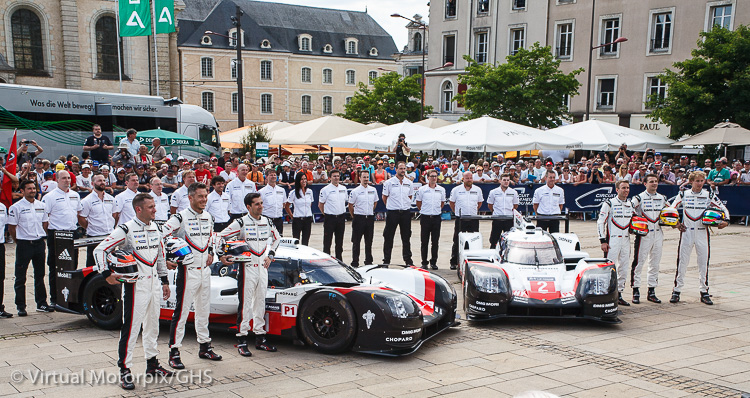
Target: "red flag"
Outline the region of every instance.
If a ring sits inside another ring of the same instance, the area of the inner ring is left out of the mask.
[[[17,173],[17,129],[15,132],[6,158],[5,167],[8,172],[14,175]],[[12,182],[10,178],[5,177],[2,181],[2,187],[0,193],[0,200],[8,209],[12,204]]]

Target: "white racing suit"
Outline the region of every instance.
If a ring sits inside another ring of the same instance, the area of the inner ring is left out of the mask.
[[[629,226],[633,212],[633,208],[631,202],[627,200],[623,201],[616,197],[603,201],[597,222],[598,235],[601,243],[608,243],[610,247],[609,251],[605,255],[608,259],[616,264],[618,279],[618,291],[621,293],[624,289],[627,276],[627,268],[630,252]]]
[[[194,323],[198,343],[203,344],[211,341],[208,328],[210,311],[210,292],[211,270],[206,261],[213,255],[214,247],[213,216],[207,212],[197,213],[190,207],[172,215],[162,227],[163,237],[173,236],[184,239],[190,247],[194,257],[193,264],[178,266],[175,284],[176,288],[176,303],[171,323],[169,343],[170,349],[181,347],[185,332],[185,327],[192,305],[194,312]]]
[[[663,240],[664,236],[662,227],[659,222],[662,209],[668,205],[666,196],[658,193],[650,194],[645,190],[631,199],[634,211],[636,215],[644,217],[648,222],[648,234],[644,236],[636,235],[635,239],[634,248],[635,252],[631,268],[631,288],[640,288],[641,276],[643,267],[648,261],[648,288],[657,288],[658,280],[659,266],[662,255]]]
[[[163,297],[162,285],[167,285],[167,271],[163,243],[160,228],[153,222],[147,225],[136,218],[116,227],[110,235],[95,248],[94,253],[95,262],[104,277],[108,277],[111,273],[107,266],[106,256],[110,252],[119,249],[130,252],[137,261],[139,275],[136,283],[122,283],[123,318],[118,351],[118,366],[123,369],[132,367],[133,350],[142,327],[142,341],[146,360],[155,357],[159,354],[157,344],[159,325],[160,303]]]
[[[680,292],[684,284],[684,277],[690,258],[693,246],[695,246],[699,271],[700,293],[708,293],[708,271],[710,252],[710,232],[707,226],[703,225],[701,219],[704,211],[710,207],[721,209],[729,220],[729,213],[727,209],[715,194],[704,189],[697,193],[689,189],[680,192],[671,207],[683,206],[682,223],[687,230],[681,233],[678,248],[677,268],[674,285],[674,292]]]
[[[258,220],[248,214],[231,222],[227,228],[220,232],[219,236],[227,240],[235,239],[244,240],[249,248],[252,255],[252,261],[239,265],[238,274],[238,296],[239,300],[237,324],[238,328],[237,337],[246,336],[250,330],[249,323],[252,314],[253,325],[252,332],[257,336],[265,335],[265,298],[268,281],[268,271],[263,265],[264,260],[270,255],[274,255],[280,241],[280,237],[274,225],[270,219],[264,216]]]

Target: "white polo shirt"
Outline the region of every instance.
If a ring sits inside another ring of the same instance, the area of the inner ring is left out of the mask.
[[[292,189],[289,193],[287,203],[290,203],[293,207],[293,218],[312,217],[312,204],[314,200],[313,193],[311,189],[307,188],[303,193],[300,188],[300,198],[297,198],[295,189]]]
[[[537,213],[541,215],[557,215],[561,214],[560,205],[565,203],[565,197],[563,189],[556,185],[550,188],[545,184],[535,190],[533,197],[533,204],[538,204]]]
[[[187,186],[183,185],[172,193],[170,203],[170,207],[175,207],[177,213],[189,207],[188,190]]]
[[[493,205],[493,216],[501,215],[512,216],[513,214],[514,205],[518,205],[519,201],[518,194],[516,190],[510,187],[508,187],[504,192],[501,187],[497,187],[489,192],[487,200],[487,203]]]
[[[45,210],[45,205],[40,200],[36,200],[32,203],[23,198],[11,206],[8,212],[8,224],[16,226],[16,238],[22,240],[37,240],[46,237],[46,233],[43,227],[43,222],[48,222],[48,216]]]
[[[157,196],[152,190],[148,193],[154,198],[156,209],[156,213],[155,220],[162,221],[167,221],[170,215],[170,201],[168,195],[162,192],[161,196]]]
[[[376,188],[370,185],[365,188],[361,184],[352,190],[349,196],[349,203],[354,206],[353,210],[355,215],[363,215],[370,216],[374,215],[374,205],[378,202],[379,198]]]
[[[450,202],[453,202],[455,207],[455,214],[458,216],[474,216],[478,214],[478,204],[484,201],[482,190],[478,186],[474,185],[467,191],[463,184],[452,188],[450,195]]]
[[[345,186],[341,184],[335,186],[332,184],[328,184],[320,191],[319,198],[319,202],[324,204],[323,210],[325,215],[339,215],[346,212],[347,190]]]
[[[233,179],[226,185],[225,190],[230,196],[230,205],[229,210],[231,214],[243,214],[247,213],[247,207],[245,206],[244,199],[248,193],[256,192],[256,185],[253,181],[246,177],[244,182],[237,178]]]
[[[49,221],[48,229],[53,230],[75,230],[77,227],[77,215],[81,208],[81,202],[80,195],[76,192],[72,190],[68,190],[68,192],[64,192],[59,188],[57,188],[48,193],[42,198]]]
[[[438,185],[434,188],[432,188],[428,185],[423,185],[416,193],[416,201],[421,203],[420,214],[427,215],[439,215],[442,213],[442,209],[446,201],[446,191],[442,186]]]
[[[405,177],[401,180],[394,176],[383,183],[382,196],[387,197],[387,201],[386,206],[387,210],[408,210],[411,208],[412,196],[412,181]]]
[[[7,210],[4,204],[0,203],[0,231],[4,231],[8,218]],[[0,243],[5,243],[5,235],[4,233],[0,233]]]
[[[83,199],[81,201],[82,208],[79,214],[83,218],[87,219],[88,223],[86,233],[90,236],[105,236],[110,234],[113,230],[115,226],[114,216],[113,218],[115,198],[105,192],[101,200],[95,192],[92,192]]]
[[[132,201],[138,192],[131,191],[130,189],[126,189],[115,197],[113,213],[119,213],[119,217],[116,225],[121,225],[132,219],[136,217],[135,211],[132,205]]]
[[[224,223],[230,220],[228,211],[230,202],[230,196],[226,191],[222,191],[221,195],[214,189],[208,196],[205,210],[214,217],[214,223]]]
[[[258,191],[260,194],[263,201],[263,208],[262,215],[271,218],[279,218],[283,216],[283,206],[286,200],[286,190],[277,184],[275,187],[268,185]]]

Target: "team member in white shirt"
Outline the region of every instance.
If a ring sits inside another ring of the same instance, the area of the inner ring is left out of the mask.
[[[37,193],[36,184],[29,180],[25,180],[20,183],[19,188],[24,197],[11,206],[8,212],[9,233],[16,243],[15,282],[14,281],[15,301],[19,316],[26,316],[26,294],[25,290],[27,273],[29,262],[33,263],[35,300],[37,305],[37,311],[44,312],[55,311],[46,303],[47,295],[44,283],[45,267],[44,269],[45,251],[44,238],[46,234],[48,219],[44,203],[35,199]]]
[[[115,226],[115,220],[113,216],[115,198],[105,192],[106,184],[104,175],[96,175],[92,177],[92,182],[94,191],[81,200],[81,209],[78,213],[78,221],[80,225],[86,229],[86,234],[91,237],[103,236],[107,236],[111,233]],[[95,260],[93,254],[96,245],[89,245],[87,248],[87,258],[86,267],[95,265]]]
[[[422,269],[427,269],[428,263],[434,271],[438,268],[437,263],[441,222],[442,208],[446,201],[446,194],[445,189],[437,184],[438,173],[435,169],[426,171],[427,179],[427,185],[420,187],[416,194],[416,204],[420,214],[421,260]],[[428,247],[432,240],[431,253],[431,257],[428,262]]]
[[[77,215],[81,208],[81,200],[78,193],[70,189],[71,179],[70,173],[65,170],[57,172],[57,178],[58,188],[48,193],[42,198],[49,221],[47,233],[47,262],[49,270],[50,304],[54,309],[57,291],[56,286],[56,263],[57,259],[55,251],[55,231],[68,231],[72,233],[77,227]],[[70,255],[73,259],[73,264],[77,264],[77,250],[74,250]]]
[[[492,223],[492,228],[489,239],[491,248],[494,249],[499,241],[502,233],[511,229],[513,225],[513,211],[518,208],[519,200],[517,191],[513,188],[509,188],[510,182],[510,177],[507,173],[500,176],[500,186],[490,191],[488,194],[487,202],[493,216],[507,216],[512,218],[504,219],[495,219]]]
[[[473,184],[472,173],[468,171],[463,174],[463,185],[457,186],[452,189],[450,193],[450,207],[456,216],[453,239],[452,254],[450,264],[450,269],[456,269],[458,258],[458,236],[459,232],[478,232],[479,228],[478,220],[461,220],[461,216],[477,216],[479,208],[484,200],[482,190],[477,186]]]
[[[76,177],[76,184],[79,191],[84,192],[92,192],[92,181],[91,168],[89,164],[84,164],[82,167],[81,174]]]
[[[536,189],[534,192],[532,203],[533,203],[534,212],[539,216],[560,215],[565,201],[565,195],[563,189],[555,185],[556,178],[555,174],[549,173],[546,178],[546,184]],[[548,220],[538,219],[537,226],[550,232],[550,233],[559,232],[559,220]]]
[[[213,191],[208,196],[206,207],[206,211],[214,217],[214,232],[219,232],[228,226],[230,221],[229,213],[230,195],[224,190],[225,186],[225,182],[224,178],[220,176],[212,177],[211,184]]]
[[[237,177],[228,182],[226,186],[226,190],[230,196],[230,206],[229,210],[230,214],[230,219],[233,220],[247,214],[247,209],[244,203],[244,199],[247,194],[257,191],[255,183],[246,177],[249,170],[247,164],[240,164],[237,168]]]
[[[352,226],[352,254],[353,258],[351,264],[354,268],[359,266],[360,245],[363,235],[365,242],[365,256],[364,265],[368,265],[373,264],[372,245],[374,233],[374,210],[379,199],[377,191],[374,187],[369,185],[370,179],[370,172],[363,169],[360,173],[360,185],[352,191],[349,197],[349,211],[353,219]]]
[[[163,183],[159,177],[153,177],[150,181],[150,186],[151,190],[149,193],[154,199],[156,210],[156,214],[154,222],[158,224],[162,224],[166,222],[170,215],[170,203],[168,195],[163,192]]]
[[[183,172],[182,177],[183,185],[174,192],[172,194],[170,204],[170,209],[171,215],[181,211],[185,209],[189,206],[188,191],[188,187],[196,182],[196,178],[194,170],[187,170]]]
[[[267,185],[259,191],[263,200],[263,215],[271,219],[279,234],[283,236],[283,217],[284,213],[283,209],[286,198],[286,190],[277,184],[277,171],[271,167],[266,170],[266,179]]]
[[[6,312],[3,302],[4,296],[4,292],[5,268],[6,264],[5,257],[5,234],[0,232],[0,319],[7,318],[11,318],[12,314]],[[4,204],[0,203],[0,230],[4,231],[7,221],[7,210]]]
[[[295,178],[294,188],[289,193],[285,207],[286,212],[292,220],[292,233],[294,238],[299,239],[303,245],[308,245],[311,232],[311,226],[313,221],[312,210],[312,205],[314,198],[312,190],[307,187],[307,178],[305,173],[298,173]],[[293,212],[289,209],[293,205]]]
[[[340,260],[343,260],[342,256],[343,250],[343,241],[345,230],[346,221],[345,216],[346,209],[347,191],[345,186],[339,184],[340,174],[339,170],[333,170],[330,175],[331,183],[327,185],[320,191],[318,204],[319,208],[324,215],[324,238],[323,251],[331,255],[331,249],[332,241],[335,234],[335,257]]]
[[[412,183],[406,176],[406,165],[402,162],[398,162],[396,169],[396,175],[383,183],[382,197],[387,210],[385,227],[383,232],[384,240],[384,244],[383,248],[384,254],[383,264],[389,264],[391,260],[391,256],[396,229],[398,227],[400,231],[402,244],[402,253],[403,259],[406,265],[413,266],[412,254],[410,248],[411,226],[411,206],[413,190]]]
[[[132,205],[133,198],[138,194],[137,190],[138,186],[138,176],[134,173],[128,173],[125,178],[126,189],[115,197],[113,215],[118,225],[126,223],[135,217],[135,211]]]

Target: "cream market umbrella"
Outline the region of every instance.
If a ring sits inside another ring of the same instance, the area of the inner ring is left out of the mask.
[[[271,140],[271,145],[305,144],[308,145],[327,145],[330,140],[343,136],[367,130],[370,129],[365,125],[336,116],[326,116],[320,118],[277,130]]]
[[[436,142],[436,149],[445,150],[453,150],[458,149],[462,151],[477,152],[497,152],[542,149],[578,149],[581,145],[581,140],[560,136],[533,128],[485,116],[478,118],[458,123],[433,130],[434,138]],[[416,144],[407,140],[410,146]]]
[[[414,124],[429,128],[434,129],[447,126],[454,124],[454,123],[443,119],[433,118],[428,118],[414,123]]]
[[[633,129],[597,120],[588,120],[588,121],[567,125],[548,130],[548,132],[561,136],[582,141],[583,144],[581,148],[585,150],[608,151],[617,151],[622,144],[626,144],[629,150],[644,150],[648,148],[668,148],[674,141],[670,139]]]
[[[405,121],[400,123],[344,136],[329,141],[329,146],[340,148],[349,148],[364,149],[385,152],[389,152],[395,145],[399,135],[403,133],[406,137],[406,141],[413,150],[429,150],[434,149],[434,130]],[[415,147],[415,143],[428,143],[425,145]]]
[[[241,144],[242,138],[246,136],[249,130],[253,128],[253,126],[247,126],[231,130],[225,132],[221,132],[220,139],[222,145],[226,143]],[[262,127],[266,128],[270,137],[273,137],[274,132],[283,128],[293,126],[293,124],[283,121],[276,121],[260,125]]]
[[[737,124],[728,122],[722,122],[709,129],[683,140],[671,144],[676,146],[707,145],[716,145],[720,144],[729,146],[738,145],[750,145],[750,131]]]
[[[376,128],[386,127],[387,125],[383,123],[379,122],[374,122],[367,124],[367,126],[372,129],[378,129]]]

